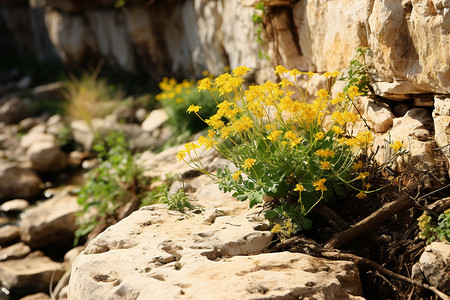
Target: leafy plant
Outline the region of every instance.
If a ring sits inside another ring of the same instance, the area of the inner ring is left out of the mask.
[[[87,173],[87,181],[78,193],[78,204],[83,208],[77,219],[78,230],[75,233],[75,244],[77,244],[80,237],[87,235],[90,232],[100,223],[106,223],[108,218],[117,218],[118,211],[122,206],[131,201],[141,201],[148,196],[148,187],[149,182],[143,176],[143,170],[135,164],[133,155],[127,145],[124,135],[123,133],[112,131],[103,139],[98,139],[93,148],[98,154],[99,165],[94,169]]]
[[[255,25],[256,35],[255,39],[257,43],[261,46],[264,44],[263,38],[264,24],[263,19],[265,11],[264,1],[260,1],[254,6],[255,10],[254,14],[252,16],[252,21]],[[268,57],[261,48],[258,51],[258,55],[260,59],[268,59]]]
[[[356,54],[354,59],[350,63],[347,72],[338,80],[344,81],[348,81],[343,91],[346,92],[352,86],[356,86],[361,94],[362,95],[367,95],[369,92],[369,87],[372,80],[368,70],[365,58],[368,48],[358,47],[356,50]]]
[[[169,188],[165,185],[161,185],[157,187],[157,192],[154,197],[162,203],[167,204],[170,210],[176,210],[184,213],[186,209],[191,210],[195,208],[190,202],[183,188],[179,190],[175,193],[173,195],[169,195]]]
[[[424,214],[418,218],[418,223],[420,231],[419,234],[419,238],[426,239],[428,244],[432,242],[437,240],[444,241],[450,244],[450,209],[448,209],[438,216],[437,222],[433,220],[431,216]]]
[[[176,142],[185,141],[189,136],[202,130],[208,126],[195,116],[187,115],[186,111],[191,103],[202,107],[203,109],[200,115],[203,118],[207,118],[214,114],[215,112],[216,105],[222,101],[223,99],[216,90],[212,90],[211,93],[197,93],[197,83],[191,79],[191,81],[185,80],[179,83],[173,78],[164,78],[159,85],[162,91],[162,92],[155,97],[161,102],[169,117],[168,122],[172,132],[172,136],[176,137]]]
[[[234,68],[232,75],[226,73],[219,76],[212,83],[209,77],[201,81],[199,90],[216,88],[227,99],[218,105],[217,113],[206,120],[198,114],[201,108],[193,104],[189,107],[187,112],[194,113],[211,127],[207,136],[201,136],[196,143],[187,143],[184,149],[177,154],[178,159],[207,174],[217,182],[221,190],[232,193],[240,201],[248,200],[250,208],[264,202],[265,196],[269,196],[275,199],[271,203],[272,209],[267,211],[265,216],[274,224],[282,227],[289,227],[286,233],[311,228],[311,222],[306,216],[322,199],[330,199],[334,196],[344,198],[352,189],[357,192],[356,197],[363,199],[372,191],[367,181],[371,175],[364,171],[363,161],[356,161],[360,154],[367,151],[373,140],[372,134],[368,130],[350,136],[348,127],[360,118],[351,112],[353,98],[360,94],[356,86],[352,86],[332,99],[326,90],[319,90],[313,103],[306,103],[308,91],[300,89],[296,81],[297,76],[306,76],[308,81],[315,75],[311,72],[304,73],[295,69],[289,70],[279,65],[274,72],[282,78],[279,84],[268,82],[255,86],[250,86],[247,91],[242,88],[243,77],[250,69],[243,67]],[[227,167],[218,170],[216,174],[211,174],[204,169],[196,149],[202,147],[213,148],[231,161],[237,169],[233,171]],[[329,105],[333,106],[334,111],[330,116],[332,123],[324,127],[324,118],[328,113]],[[327,73],[323,74],[333,85],[339,72]],[[293,92],[291,87],[295,87],[301,101],[295,101],[292,97]],[[403,146],[398,143],[392,146],[396,152]],[[294,79],[294,83],[286,78],[284,74],[290,74]]]

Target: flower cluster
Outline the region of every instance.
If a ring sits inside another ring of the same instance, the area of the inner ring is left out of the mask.
[[[206,78],[199,82],[198,90],[217,90],[226,99],[218,105],[216,113],[208,118],[203,118],[198,114],[202,109],[194,104],[186,110],[195,114],[210,127],[208,135],[200,137],[197,143],[188,145],[178,154],[178,158],[208,174],[218,182],[221,189],[225,191],[232,191],[239,200],[249,200],[250,207],[263,201],[264,196],[276,197],[281,204],[266,213],[266,217],[275,223],[279,220],[283,220],[283,228],[287,226],[292,232],[310,227],[310,221],[305,217],[320,200],[331,194],[346,195],[349,186],[358,191],[359,199],[363,199],[371,186],[367,183],[368,172],[359,172],[362,162],[354,162],[362,151],[366,151],[374,139],[370,131],[363,131],[353,136],[349,134],[349,128],[359,120],[359,116],[351,112],[353,99],[358,95],[358,89],[354,87],[349,88],[346,93],[339,93],[333,98],[328,91],[323,89],[318,92],[314,101],[307,103],[308,90],[299,89],[298,81],[302,76],[309,82],[310,78],[316,74],[278,66],[274,71],[281,78],[279,83],[268,82],[242,89],[243,78],[250,69],[242,66],[215,78]],[[202,146],[215,149],[232,162],[238,171],[233,171],[227,168],[218,171],[216,175],[210,174],[201,166],[195,149]],[[333,85],[339,73],[333,72],[323,74]],[[328,114],[331,118],[332,125],[324,126],[324,120]],[[363,189],[356,188],[351,184],[356,181],[362,181]],[[186,155],[195,159],[190,161],[185,160]],[[281,229],[280,225],[273,230]]]

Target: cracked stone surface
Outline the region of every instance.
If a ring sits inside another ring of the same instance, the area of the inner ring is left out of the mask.
[[[246,209],[247,203],[241,203],[213,188],[212,183],[200,178],[203,185],[191,183],[198,188],[193,194],[193,204],[203,209],[195,212],[181,213],[169,210],[163,205],[154,205],[141,208],[117,224],[109,228],[89,243],[84,251],[74,261],[69,286],[69,299],[287,299],[293,299],[302,296],[317,299],[363,299],[358,270],[353,263],[320,259],[297,253],[262,253],[273,238],[268,225],[258,218],[258,211]],[[231,203],[232,209],[227,209],[227,203]]]

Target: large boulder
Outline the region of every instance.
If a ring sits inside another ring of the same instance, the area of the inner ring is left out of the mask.
[[[21,240],[28,244],[34,248],[45,248],[50,246],[63,248],[68,247],[73,244],[74,233],[76,229],[75,222],[76,214],[79,210],[76,196],[70,194],[69,188],[55,194],[54,197],[39,204],[25,211],[20,224],[20,230]]]
[[[36,196],[41,192],[43,183],[38,175],[33,171],[29,169],[22,168],[14,164],[7,164],[5,165],[0,165],[0,199],[25,198],[32,198]]]
[[[268,254],[259,254],[271,242],[272,236],[267,225],[248,216],[224,216],[218,213],[215,218],[203,213],[191,213],[185,214],[169,211],[160,204],[142,208],[117,224],[112,226],[89,243],[85,251],[74,260],[69,286],[69,298],[77,299],[96,298],[121,299],[153,299],[166,298],[207,299],[212,297],[216,299],[272,299],[276,297],[321,297],[332,294],[345,299],[362,299],[362,291],[357,267],[352,262],[331,261],[315,258],[302,254],[288,252]]]

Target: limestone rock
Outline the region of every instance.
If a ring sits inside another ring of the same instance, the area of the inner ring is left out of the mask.
[[[5,165],[0,165],[0,199],[23,198],[31,198],[37,196],[41,192],[42,184],[41,180],[34,171],[16,166],[15,164],[9,164]]]
[[[443,242],[433,242],[425,248],[424,252],[421,256],[419,262],[414,265],[412,271],[413,271],[412,278],[419,279],[425,278],[428,283],[446,294],[450,294],[450,245]]]
[[[29,202],[24,199],[15,199],[13,200],[7,201],[0,205],[0,211],[1,211],[7,214],[17,214],[22,211],[29,207]]]
[[[8,247],[7,247],[0,249],[0,261],[3,261],[15,259],[19,259],[24,257],[31,253],[31,248],[23,242],[19,242],[21,243],[14,244]]]
[[[443,116],[450,116],[450,97],[449,97],[446,95],[434,95],[434,109],[433,113],[436,115]]]
[[[20,233],[19,226],[15,225],[6,225],[1,227],[0,228],[0,245],[3,246],[15,241],[20,237]]]
[[[145,131],[149,131],[150,132],[160,127],[168,120],[168,116],[166,112],[162,109],[158,109],[151,111],[147,118],[145,119],[141,125],[143,130]]]
[[[380,148],[375,158],[380,165],[386,162],[393,154],[388,142],[400,141],[408,152],[407,156],[399,157],[395,162],[395,167],[400,171],[405,170],[409,167],[413,166],[419,170],[430,170],[434,167],[436,163],[435,159],[437,154],[434,150],[436,147],[436,143],[432,137],[431,131],[433,128],[433,119],[425,108],[413,108],[406,113],[405,116],[393,119],[393,128],[386,134],[376,137],[373,148],[380,147]]]
[[[26,149],[30,148],[34,143],[41,142],[50,142],[55,143],[56,139],[55,135],[47,133],[36,131],[38,130],[33,130],[23,136],[22,137],[20,141],[20,146]],[[45,128],[43,128],[43,131],[45,131]]]
[[[49,258],[44,256],[29,255],[27,258],[11,260],[0,262],[0,279],[2,286],[12,293],[21,293],[19,294],[48,291],[51,278],[54,273],[54,282],[57,282],[63,273],[62,266],[61,264],[53,261]]]
[[[32,168],[37,171],[42,172],[56,172],[65,169],[68,163],[67,155],[63,152],[60,147],[56,142],[46,141],[41,141],[33,143],[28,149],[27,155],[30,160],[32,164]]]
[[[46,294],[41,292],[42,293],[38,293],[26,296],[20,299],[21,300],[51,300],[50,296]]]
[[[288,252],[245,256],[260,253],[271,240],[271,233],[259,222],[247,216],[216,216],[213,223],[200,221],[206,216],[192,213],[184,214],[167,210],[161,205],[153,205],[141,209],[97,236],[75,260],[69,285],[69,298],[78,299],[92,298],[131,299],[163,298],[172,299],[200,299],[213,297],[217,299],[271,299],[275,297],[324,297],[331,294],[348,299],[363,299],[358,270],[354,264],[349,262],[338,262],[315,258],[302,254]]]
[[[34,248],[42,248],[50,246],[57,247],[67,247],[72,245],[75,229],[76,231],[75,222],[76,214],[79,210],[76,196],[70,194],[68,190],[63,190],[50,199],[43,202],[25,211],[24,215],[21,221],[20,228],[21,239]]]
[[[4,122],[8,124],[17,123],[26,118],[30,116],[31,112],[30,111],[30,99],[23,99],[15,97],[8,100],[0,105],[0,121]]]
[[[393,125],[393,120],[395,117],[392,113],[388,105],[384,103],[376,103],[371,99],[367,97],[360,97],[358,100],[361,111],[360,111],[364,116],[371,130],[377,133],[384,133],[388,131]]]

